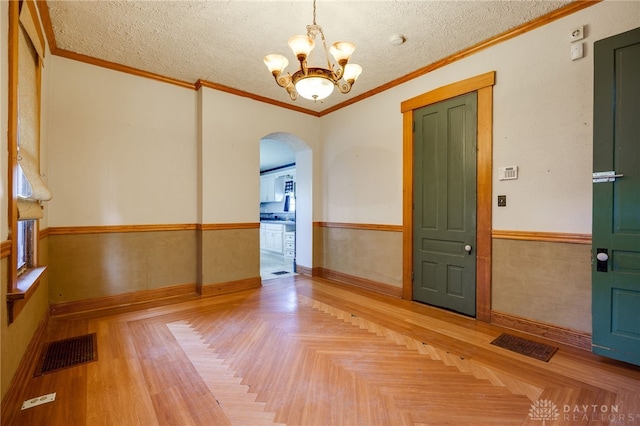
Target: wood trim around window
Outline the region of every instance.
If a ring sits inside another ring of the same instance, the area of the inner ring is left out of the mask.
[[[477,129],[477,184],[476,296],[476,319],[486,322],[491,322],[491,242],[492,208],[491,197],[492,183],[493,87],[497,73],[493,71],[455,83],[450,84],[407,100],[400,105],[403,116],[403,298],[411,301],[413,292],[412,278],[413,272],[413,180],[414,176],[413,163],[414,154],[413,145],[413,114],[416,109],[464,94],[476,91],[478,96]]]
[[[17,145],[18,123],[18,65],[19,37],[19,1],[10,1],[8,5],[8,71],[8,157],[8,178],[7,182],[8,202],[8,211],[7,218],[9,228],[15,229],[18,217],[17,210],[15,185],[17,169]],[[17,284],[17,241],[15,237],[9,240],[11,245],[9,254],[7,283],[8,287],[7,292],[13,293]]]

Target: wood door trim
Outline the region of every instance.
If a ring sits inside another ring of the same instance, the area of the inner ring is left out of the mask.
[[[411,300],[413,292],[412,286],[413,264],[413,181],[414,177],[413,162],[414,153],[413,146],[413,114],[416,109],[464,94],[477,91],[478,97],[477,138],[477,191],[476,290],[476,319],[487,322],[491,321],[491,242],[492,208],[491,200],[492,186],[493,85],[495,85],[495,70],[487,73],[441,87],[410,99],[401,103],[401,111],[403,115],[403,294],[404,299]]]

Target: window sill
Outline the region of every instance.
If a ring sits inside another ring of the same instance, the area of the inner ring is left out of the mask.
[[[11,324],[21,309],[17,309],[16,302],[23,301],[26,303],[36,291],[39,285],[40,279],[46,268],[46,266],[31,269],[24,273],[18,279],[16,290],[7,294],[8,319]]]

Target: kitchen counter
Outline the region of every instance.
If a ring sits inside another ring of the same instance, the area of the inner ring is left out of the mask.
[[[294,227],[296,223],[295,221],[285,220],[260,220],[260,223],[276,224],[289,225],[294,225]]]

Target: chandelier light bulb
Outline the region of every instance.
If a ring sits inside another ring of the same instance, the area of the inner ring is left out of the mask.
[[[271,73],[277,76],[284,72],[284,70],[287,66],[289,62],[287,58],[281,55],[277,54],[271,54],[264,57],[264,62],[268,68]]]
[[[307,58],[315,46],[315,41],[306,35],[298,35],[290,38],[288,43],[295,56],[297,57],[299,61]]]
[[[344,80],[348,82],[351,82],[352,85],[357,79],[362,72],[362,68],[360,65],[354,64],[347,64],[345,67],[343,75]]]
[[[308,77],[300,80],[295,84],[296,90],[300,96],[307,99],[317,101],[327,98],[333,92],[335,85],[333,82],[323,77]]]
[[[330,47],[330,52],[335,59],[340,65],[340,66],[344,66],[349,60],[351,55],[355,49],[355,44],[348,42],[336,42]]]

